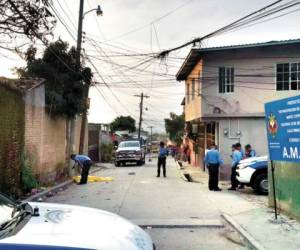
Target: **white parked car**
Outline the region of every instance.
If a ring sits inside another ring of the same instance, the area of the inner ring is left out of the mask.
[[[268,157],[266,156],[262,156],[260,157],[253,157],[242,160],[239,164],[236,171],[237,171],[237,177],[236,177],[239,182],[252,187],[257,193],[262,194],[268,194]]]
[[[81,249],[126,250],[153,250],[155,247],[149,235],[139,227],[119,216],[102,210],[77,206],[43,203],[28,203],[19,205],[5,196],[0,194],[0,250],[39,249]]]

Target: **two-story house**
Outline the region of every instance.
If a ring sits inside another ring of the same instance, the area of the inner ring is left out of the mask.
[[[191,156],[192,164],[198,166],[203,166],[203,159],[205,151],[212,142],[217,144],[224,160],[223,177],[229,172],[231,149],[232,144],[240,142],[243,146],[250,143],[259,155],[267,155],[267,142],[265,125],[264,104],[269,101],[299,94],[300,90],[300,40],[288,40],[286,41],[275,41],[263,43],[196,49],[192,49],[177,74],[177,81],[185,81],[185,115],[187,136],[186,140],[193,152]]]

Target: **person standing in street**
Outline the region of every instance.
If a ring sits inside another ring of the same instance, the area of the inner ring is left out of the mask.
[[[163,168],[163,174],[166,179],[166,159],[168,155],[168,152],[166,148],[165,147],[164,142],[160,142],[160,146],[158,154],[158,159],[157,172],[157,176],[155,177],[160,177],[160,171],[162,165]]]
[[[235,191],[238,186],[239,183],[237,179],[236,178],[237,173],[236,170],[239,163],[243,158],[241,151],[241,148],[240,143],[236,143],[238,144],[235,144],[234,151],[232,155],[232,164],[231,181],[231,187],[227,190],[231,190]]]
[[[207,152],[205,156],[205,163],[209,171],[209,180],[208,187],[210,191],[220,191],[222,190],[218,187],[219,177],[219,168],[220,166],[223,162],[220,155],[219,150],[218,152],[217,147],[214,143]]]
[[[89,171],[92,164],[92,162],[90,158],[88,156],[84,155],[78,155],[72,154],[71,157],[71,159],[75,161],[75,164],[73,168],[74,168],[77,163],[80,166],[81,170],[81,178],[79,183],[77,184],[79,185],[86,184],[88,179]]]

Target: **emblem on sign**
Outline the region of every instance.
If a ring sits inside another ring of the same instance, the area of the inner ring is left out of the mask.
[[[271,134],[273,138],[275,138],[278,131],[278,123],[275,115],[271,113],[269,117],[267,118],[269,119],[268,122],[268,130],[270,134]]]

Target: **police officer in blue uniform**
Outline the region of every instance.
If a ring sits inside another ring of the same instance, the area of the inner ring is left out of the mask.
[[[163,169],[163,174],[165,178],[166,176],[166,159],[168,155],[168,150],[165,148],[164,143],[165,142],[160,142],[160,148],[158,154],[157,176],[155,177],[160,177],[160,170],[162,165]]]
[[[231,176],[231,187],[227,190],[231,190],[235,191],[238,186],[239,183],[237,179],[236,178],[237,173],[236,170],[239,163],[243,158],[243,153],[241,151],[241,145],[242,144],[239,143],[235,144],[234,149],[232,156],[232,166],[231,171],[232,169]]]
[[[219,168],[220,166],[223,162],[220,155],[219,150],[218,152],[217,147],[214,143],[207,152],[205,156],[205,163],[209,171],[209,184],[208,186],[210,191],[220,191],[222,190],[218,187],[219,175]]]

